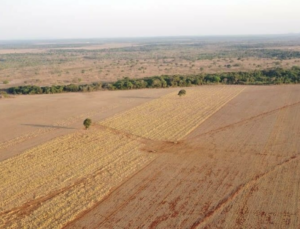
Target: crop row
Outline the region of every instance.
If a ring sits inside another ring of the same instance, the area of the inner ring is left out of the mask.
[[[243,87],[235,86],[230,87],[226,86],[220,87],[204,87],[196,89],[189,89],[186,96],[179,97],[174,93],[169,94],[159,99],[154,100],[108,119],[104,120],[101,124],[107,126],[143,137],[155,140],[165,140],[174,141],[179,140],[185,136],[200,124],[243,90]]]
[[[74,219],[83,211],[87,210],[100,201],[127,178],[143,168],[158,156],[141,151],[143,144],[138,137],[132,138],[132,134],[156,140],[175,140],[183,137],[240,92],[244,88],[238,87],[204,87],[200,89],[189,90],[185,97],[179,98],[174,92],[168,95],[139,106],[102,122],[88,131],[82,130],[53,140],[29,150],[18,156],[7,160],[0,163],[0,194],[0,228],[7,228],[36,228],[60,228],[70,221]],[[103,125],[110,127],[105,129]]]

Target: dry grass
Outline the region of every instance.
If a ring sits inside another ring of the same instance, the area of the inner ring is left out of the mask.
[[[187,135],[189,133],[219,109],[230,100],[240,93],[245,87],[233,86],[212,86],[194,90],[192,89],[188,90],[187,95],[179,97],[176,92],[167,95],[163,97],[132,109],[126,112],[111,118],[105,120],[102,125],[134,134],[138,136],[155,140],[176,141]]]
[[[208,73],[234,72],[241,71],[249,71],[257,69],[262,69],[278,67],[289,68],[293,66],[299,66],[300,59],[295,59],[279,61],[272,59],[248,58],[241,61],[236,58],[226,59],[201,60],[193,61],[188,61],[180,58],[174,59],[169,63],[162,59],[157,60],[150,57],[145,57],[145,60],[134,61],[132,62],[121,57],[119,64],[117,59],[107,59],[104,57],[100,60],[89,60],[84,58],[84,54],[80,54],[72,60],[58,64],[33,64],[34,66],[9,67],[1,70],[0,81],[9,80],[9,84],[0,84],[0,88],[4,88],[22,85],[36,85],[43,86],[47,85],[79,83],[88,83],[100,81],[105,82],[115,81],[124,77],[135,78],[140,78],[152,76],[169,75],[174,75],[183,74],[181,75]],[[61,56],[58,55],[48,57],[58,61]],[[177,54],[168,53],[162,54],[171,56]],[[229,64],[234,66],[230,68],[225,67]]]
[[[235,228],[299,228],[299,197],[300,157],[299,150],[300,124],[298,120],[300,113],[300,103],[299,86],[271,86],[269,87],[249,87],[238,96],[233,99],[195,130],[177,144],[155,144],[148,146],[156,151],[157,159],[151,164],[126,182],[90,211],[83,214],[73,222],[69,224],[67,228],[201,228],[209,229],[220,228],[230,229]]]
[[[288,86],[209,86],[186,89],[188,94],[180,98],[175,91],[98,122],[88,131],[78,130],[71,134],[53,140],[31,149],[16,157],[0,162],[0,228],[7,228],[177,228],[299,228],[299,157],[299,134],[300,97],[298,85]],[[61,122],[66,125],[78,119],[69,118]]]
[[[157,155],[144,152],[140,150],[144,145],[145,138],[160,140],[177,140],[187,135],[190,131],[215,112],[241,91],[243,87],[202,87],[195,89],[187,90],[187,96],[182,98],[173,93],[156,100],[147,103],[115,117],[102,122],[89,131],[79,131],[51,141],[27,151],[20,155],[2,162],[0,166],[1,176],[0,181],[1,185],[0,210],[1,222],[0,227],[11,228],[60,228],[70,221],[74,220],[79,214],[92,207],[106,196],[116,187],[155,159]],[[116,123],[116,130],[111,124]],[[132,124],[132,117],[136,122]],[[163,127],[165,132],[161,133]],[[161,126],[156,124],[161,122]]]
[[[187,75],[191,74],[212,73],[247,71],[278,67],[287,68],[300,65],[300,59],[295,57],[291,59],[278,59],[268,56],[263,58],[257,54],[243,57],[244,54],[257,49],[255,48],[236,48],[240,44],[235,42],[223,43],[207,44],[203,46],[193,42],[180,44],[172,43],[165,45],[158,43],[153,43],[150,46],[140,41],[129,43],[117,43],[89,44],[85,43],[79,44],[65,44],[61,45],[49,44],[32,45],[27,48],[5,49],[0,47],[0,82],[8,80],[10,84],[4,84],[0,83],[0,88],[23,85],[37,85],[41,86],[58,84],[83,83],[89,83],[97,81],[107,82],[115,81],[124,77],[137,78],[164,75]],[[275,46],[263,44],[258,41],[257,45],[265,50],[270,49],[279,49],[282,51],[299,51],[299,45],[289,46],[284,44]]]
[[[30,225],[35,228],[60,228],[69,220],[84,210],[100,200],[115,186],[135,171],[143,166],[150,161],[153,156],[139,153],[137,149],[140,145],[137,141],[131,141],[123,136],[118,136],[108,131],[104,131],[95,128],[91,131],[83,131],[60,138],[28,151],[20,156],[6,161],[1,164],[1,172],[2,176],[1,181],[1,211],[2,227],[15,228]]]

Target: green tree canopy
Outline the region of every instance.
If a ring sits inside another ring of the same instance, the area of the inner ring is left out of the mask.
[[[178,92],[179,97],[180,96],[182,96],[186,94],[186,90],[182,89]]]
[[[86,129],[88,129],[92,123],[92,120],[88,118],[84,120],[83,125],[84,125]]]

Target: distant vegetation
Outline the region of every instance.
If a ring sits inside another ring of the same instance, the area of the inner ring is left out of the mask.
[[[105,89],[110,90],[126,90],[130,89],[153,88],[181,87],[186,86],[210,84],[219,84],[217,83],[227,84],[262,85],[273,84],[283,84],[300,83],[300,67],[293,67],[290,69],[284,69],[280,68],[269,70],[258,70],[247,72],[230,72],[209,74],[183,75],[168,75],[156,76],[139,79],[131,79],[126,77],[113,83],[103,83],[99,82],[90,84],[80,85],[73,84],[67,85],[55,85],[50,87],[28,86],[13,87],[6,89],[6,92],[10,94],[50,94],[66,92],[87,92],[101,90]]]
[[[233,45],[231,50],[225,50],[215,53],[207,53],[199,54],[198,59],[199,60],[211,60],[215,58],[234,58],[239,57],[240,59],[243,58],[247,58],[251,57],[263,59],[267,58],[279,60],[285,60],[297,58],[300,58],[300,52],[298,51],[289,50],[267,49],[244,49],[234,46]]]
[[[165,79],[180,76],[198,78],[205,84],[208,80],[200,79],[207,74],[215,74],[218,78],[221,72],[247,72],[258,70],[277,68],[290,68],[294,66],[300,66],[300,35],[292,36],[218,37],[185,37],[137,39],[112,39],[74,40],[54,40],[50,43],[37,41],[15,42],[0,42],[0,82],[1,88],[29,85],[50,86],[43,91],[32,87],[29,91],[41,93],[58,93],[62,91],[69,91],[69,88],[53,87],[51,85],[85,84],[86,87],[78,87],[79,91],[99,90],[91,83],[95,82],[114,82],[125,77],[132,79],[160,76]],[[145,86],[143,82],[130,82],[128,88],[151,87],[150,82]],[[119,85],[108,84],[101,84],[108,89],[118,89]],[[220,83],[226,83],[220,78]],[[201,72],[203,76],[197,77]],[[163,81],[162,87],[166,86]],[[25,91],[29,90],[25,87]]]

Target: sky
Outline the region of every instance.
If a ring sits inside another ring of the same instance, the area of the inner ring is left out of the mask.
[[[45,39],[93,38],[157,37],[164,36],[200,36],[223,35],[244,35],[300,33],[300,0],[0,0],[0,40]]]

